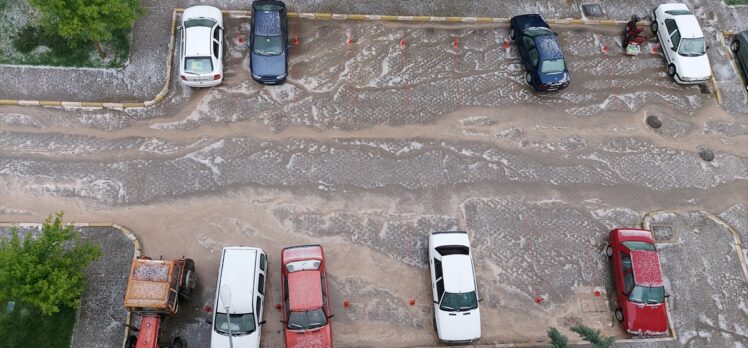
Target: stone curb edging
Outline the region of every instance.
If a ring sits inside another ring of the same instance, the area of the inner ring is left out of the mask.
[[[113,223],[108,223],[91,222],[87,223],[67,223],[66,225],[71,225],[75,227],[110,227],[118,230],[133,242],[134,249],[133,258],[134,259],[142,255],[142,245],[135,235],[127,228],[121,225]],[[14,226],[21,227],[30,227],[41,228],[42,223],[14,223],[0,222],[0,227],[10,227]],[[130,334],[130,327],[125,326],[122,344],[123,348],[127,338]],[[130,326],[132,318],[131,314],[128,310],[125,321]],[[80,312],[77,312],[74,327],[77,326]],[[73,342],[71,336],[71,348]]]
[[[176,20],[178,14],[183,12],[184,8],[175,8],[172,15],[166,67],[166,80],[162,89],[153,99],[141,102],[104,102],[88,101],[80,102],[45,100],[32,100],[0,99],[0,105],[56,107],[71,108],[90,108],[124,110],[126,109],[150,107],[164,100],[169,90],[171,80],[175,42]],[[422,16],[373,15],[357,14],[315,13],[307,13],[289,12],[287,17],[320,20],[351,20],[374,21],[422,22],[441,23],[508,23],[510,18],[488,17],[456,17]],[[612,26],[626,24],[625,20],[605,19],[564,18],[562,19],[547,19],[549,24],[596,25],[608,25]],[[251,17],[251,11],[233,10],[223,10],[222,13],[231,17]],[[638,25],[649,26],[649,21],[640,21]]]

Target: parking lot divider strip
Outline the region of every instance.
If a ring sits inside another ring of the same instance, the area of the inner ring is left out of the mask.
[[[170,34],[166,66],[166,78],[163,88],[153,99],[140,102],[107,102],[85,101],[79,102],[65,101],[0,99],[0,105],[37,106],[75,108],[106,108],[122,110],[127,109],[149,107],[159,103],[165,99],[169,91],[171,84],[176,34],[177,15],[184,12],[184,8],[174,8],[172,15]],[[422,22],[476,23],[509,23],[509,18],[485,17],[463,17],[451,16],[447,17],[435,16],[407,16],[385,15],[351,14],[320,13],[289,12],[287,17],[320,20],[341,20]],[[552,24],[610,25],[621,25],[628,22],[621,20],[606,19],[600,20],[592,20],[572,18],[564,19],[548,19],[547,21]],[[243,10],[222,10],[223,14],[232,17],[250,17],[252,12]],[[719,88],[715,87],[718,102],[721,98]],[[640,21],[637,25],[649,25],[649,21]],[[727,35],[731,32],[723,32],[723,35]]]

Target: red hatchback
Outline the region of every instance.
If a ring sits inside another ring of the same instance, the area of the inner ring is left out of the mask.
[[[616,319],[623,322],[625,330],[630,334],[645,336],[654,336],[666,334],[668,329],[668,320],[665,302],[666,296],[664,286],[660,260],[650,231],[644,230],[619,228],[611,231],[606,253],[612,260],[612,265],[615,281],[617,298],[619,307],[615,311]]]
[[[286,347],[332,347],[332,337],[330,320],[331,316],[329,306],[327,281],[323,248],[319,245],[307,245],[284,248],[281,255],[282,281],[283,285],[282,290],[283,299],[282,304],[285,343]]]

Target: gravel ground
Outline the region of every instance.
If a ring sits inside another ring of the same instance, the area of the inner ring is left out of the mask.
[[[86,271],[86,286],[82,297],[71,345],[73,347],[121,347],[124,336],[123,325],[126,321],[127,313],[122,304],[126,288],[130,264],[132,259],[133,251],[133,243],[118,230],[110,227],[82,227],[77,229],[84,240],[90,241],[102,249],[102,257],[92,263]],[[39,231],[34,228],[20,228],[20,232],[33,231]],[[8,227],[0,227],[0,235],[8,232]]]

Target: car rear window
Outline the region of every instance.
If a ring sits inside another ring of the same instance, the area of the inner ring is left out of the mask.
[[[541,73],[547,74],[560,73],[564,72],[565,68],[565,63],[564,59],[552,59],[548,60],[544,60],[541,66]]]
[[[634,241],[628,241],[621,243],[626,247],[631,250],[652,251],[656,251],[656,249],[654,245],[650,243],[646,242]]]
[[[194,18],[196,19],[191,19],[184,22],[184,27],[185,29],[193,27],[207,27],[212,28],[216,23],[214,20],[206,18]]]
[[[210,57],[187,57],[185,61],[184,71],[187,73],[200,74],[207,74],[212,72],[213,70],[212,62]]]

